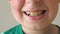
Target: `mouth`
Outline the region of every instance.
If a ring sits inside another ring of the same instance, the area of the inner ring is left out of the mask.
[[[35,11],[23,11],[23,15],[24,14],[26,18],[34,20],[39,20],[43,18],[48,11],[49,10],[39,10]]]
[[[23,15],[24,14],[28,16],[32,16],[34,17],[37,16],[41,16],[39,15],[44,14],[48,11],[46,10],[40,10],[35,12],[34,10],[33,12],[23,11]]]
[[[34,11],[22,11],[23,13],[23,17],[24,15],[26,19],[27,18],[31,20],[40,20],[45,18],[43,17],[46,17],[48,13],[48,10],[38,10]]]

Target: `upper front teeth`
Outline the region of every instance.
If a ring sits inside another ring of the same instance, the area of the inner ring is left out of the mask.
[[[31,11],[30,16],[37,16],[41,14],[38,12],[32,12]]]
[[[22,12],[25,14],[29,16],[38,16],[42,14],[45,14],[46,10],[42,10],[44,11],[36,11],[26,12]]]

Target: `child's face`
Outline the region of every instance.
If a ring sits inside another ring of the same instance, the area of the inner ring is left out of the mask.
[[[16,20],[20,22],[24,22],[21,24],[27,25],[32,27],[32,25],[39,25],[37,24],[41,25],[40,28],[41,26],[44,27],[50,24],[55,17],[58,11],[58,6],[59,0],[11,0],[10,2],[12,10],[12,12]]]

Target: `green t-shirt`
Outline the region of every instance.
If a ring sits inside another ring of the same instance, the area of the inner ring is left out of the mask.
[[[6,31],[1,33],[2,34],[24,34],[22,30],[22,29],[21,25],[18,25]]]
[[[23,29],[22,31],[22,26],[20,25],[18,25],[14,27],[0,34],[24,34]],[[59,28],[59,34],[60,34],[60,27],[56,25],[55,26]]]

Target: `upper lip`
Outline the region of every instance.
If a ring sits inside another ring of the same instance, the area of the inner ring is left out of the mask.
[[[29,9],[25,8],[25,10],[23,7],[22,11],[29,11],[27,12],[36,11],[47,10],[49,9],[47,8],[27,8]]]
[[[37,9],[39,10],[24,10],[21,12],[42,12],[44,10],[49,11],[46,9],[41,9],[43,10]]]

